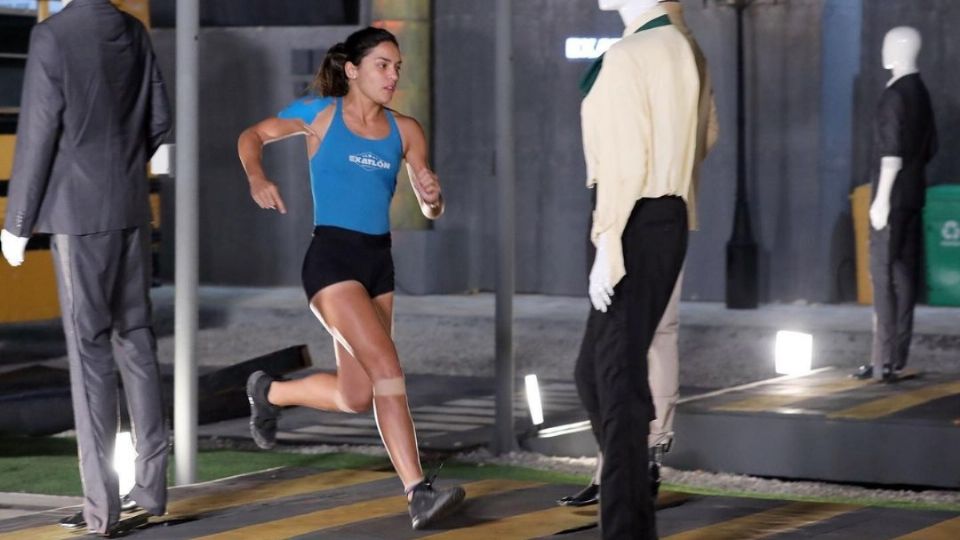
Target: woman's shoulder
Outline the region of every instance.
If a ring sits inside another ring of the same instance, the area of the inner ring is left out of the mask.
[[[387,108],[386,110],[392,114],[399,128],[404,131],[415,129],[422,131],[422,128],[419,122],[413,117],[399,112],[393,109]]]

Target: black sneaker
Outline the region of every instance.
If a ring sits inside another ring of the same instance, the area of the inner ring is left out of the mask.
[[[277,422],[280,412],[280,408],[269,403],[267,397],[270,385],[276,379],[263,371],[256,371],[249,376],[246,389],[251,411],[250,425],[251,435],[257,446],[263,449],[271,449],[276,443]]]
[[[435,522],[451,514],[453,510],[461,504],[465,497],[465,492],[463,488],[458,486],[441,490],[435,490],[432,485],[432,480],[425,480],[413,488],[411,497],[408,503],[413,529],[417,530],[422,529]]]

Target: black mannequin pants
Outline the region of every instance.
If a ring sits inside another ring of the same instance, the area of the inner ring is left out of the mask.
[[[601,530],[604,539],[653,539],[657,538],[648,466],[647,440],[650,422],[655,415],[648,382],[647,353],[680,271],[686,251],[688,230],[686,205],[680,197],[669,196],[653,199],[641,199],[635,205],[622,236],[623,251],[626,275],[616,286],[612,302],[605,314],[591,309],[575,370],[578,392],[590,418],[593,430],[604,456],[601,478]]]
[[[885,367],[900,371],[906,366],[912,334],[914,309],[916,302],[919,277],[922,266],[922,220],[920,211],[892,209],[886,227],[878,231],[870,228],[870,266],[874,297],[874,330],[871,361],[874,369],[874,378],[880,378]]]

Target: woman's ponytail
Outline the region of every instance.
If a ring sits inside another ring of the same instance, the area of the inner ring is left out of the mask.
[[[328,51],[322,63],[318,73],[311,86],[314,93],[324,96],[340,97],[346,95],[349,88],[345,71],[345,64],[348,60],[345,43],[340,42],[331,47]]]

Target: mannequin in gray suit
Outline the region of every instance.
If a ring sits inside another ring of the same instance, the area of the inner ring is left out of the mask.
[[[147,511],[156,515],[165,513],[168,430],[164,415],[149,295],[150,273],[150,215],[146,163],[170,128],[169,104],[147,31],[137,19],[116,9],[108,0],[73,0],[59,13],[34,27],[31,35],[4,230],[0,233],[3,255],[13,267],[22,263],[25,245],[33,232],[50,234],[70,366],[72,397],[84,494],[83,516],[64,526],[87,527],[91,532],[108,533],[119,520],[120,504],[117,476],[112,464],[118,417],[118,370],[123,380],[137,453],[136,484],[129,496]]]

